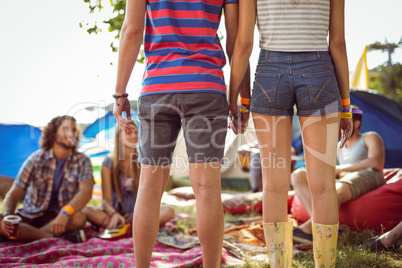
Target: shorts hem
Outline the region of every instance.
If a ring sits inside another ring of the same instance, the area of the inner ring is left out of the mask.
[[[142,159],[139,159],[138,161],[140,164],[152,166],[159,166],[163,167],[170,166],[173,162],[173,160],[169,160],[168,162],[167,158],[163,157],[162,157],[157,160],[159,161],[150,161]]]
[[[318,109],[306,110],[298,110],[297,113],[298,116],[320,116],[328,114],[336,113],[342,111],[342,106],[338,105],[340,106],[328,108],[328,107]]]

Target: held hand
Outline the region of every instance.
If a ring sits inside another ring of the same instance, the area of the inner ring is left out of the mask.
[[[249,118],[249,114],[251,113],[247,112],[243,113],[237,108],[236,110],[231,109],[230,111],[230,115],[229,115],[231,120],[230,121],[229,128],[231,128],[236,135],[239,134],[243,134],[247,129]]]
[[[0,233],[8,238],[10,237],[12,233],[14,228],[13,224],[12,224],[9,222],[4,221],[4,219],[2,219],[0,223]]]
[[[350,137],[352,132],[352,119],[348,118],[341,118],[340,121],[339,137],[337,137],[341,139],[340,146],[340,148],[343,148],[345,144]]]
[[[127,133],[131,134],[134,130],[134,126],[127,124],[131,121],[130,104],[129,100],[126,97],[122,98],[124,97],[116,99],[116,101],[114,107],[113,114],[115,117],[120,128]],[[127,113],[126,114],[126,118],[123,118],[123,112]]]
[[[111,217],[111,219],[109,223],[106,227],[108,229],[116,229],[118,226],[123,225],[125,224],[125,220],[123,216],[116,212]]]
[[[51,226],[51,230],[52,234],[57,235],[57,236],[60,235],[66,231],[66,227],[69,220],[69,217],[66,215],[62,213],[59,213],[54,220]]]

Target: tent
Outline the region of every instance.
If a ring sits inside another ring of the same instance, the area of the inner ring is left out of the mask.
[[[92,123],[85,128],[83,132],[83,136],[80,140],[80,146],[79,151],[85,154],[89,157],[96,157],[105,155],[109,153],[114,146],[115,130],[116,120],[113,114],[113,111],[108,111],[104,116],[97,119]],[[137,112],[131,109],[131,113],[132,119],[136,122],[137,126],[139,124],[137,116]]]
[[[41,135],[41,130],[38,128],[30,125],[24,124],[12,124],[0,123],[0,175],[13,178],[17,175],[20,168],[29,155],[40,148],[39,144],[39,140]]]
[[[363,118],[361,132],[372,131],[376,131],[382,138],[384,142],[385,152],[385,168],[391,168],[402,167],[402,105],[399,103],[391,99],[372,90],[365,91],[357,90],[351,90],[350,93],[351,105],[357,105],[363,112]]]

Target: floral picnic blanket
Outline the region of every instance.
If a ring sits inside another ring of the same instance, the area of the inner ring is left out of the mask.
[[[47,238],[24,244],[20,243],[0,243],[0,267],[98,267],[96,268],[105,267],[135,267],[135,261],[132,240],[131,238],[124,238],[119,240],[113,241],[102,240],[98,238],[92,238],[85,242],[74,244],[66,240],[58,238]],[[197,246],[186,249],[180,249],[163,244],[159,242],[155,244],[151,262],[151,267],[199,267],[202,263],[201,247]],[[243,262],[238,259],[233,257],[223,248],[222,259],[222,263],[228,266],[235,266]]]

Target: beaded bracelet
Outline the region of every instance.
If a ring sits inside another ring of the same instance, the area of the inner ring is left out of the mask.
[[[127,93],[123,93],[125,94],[119,95],[114,94],[111,96],[117,100],[119,98],[125,98],[129,96]]]

